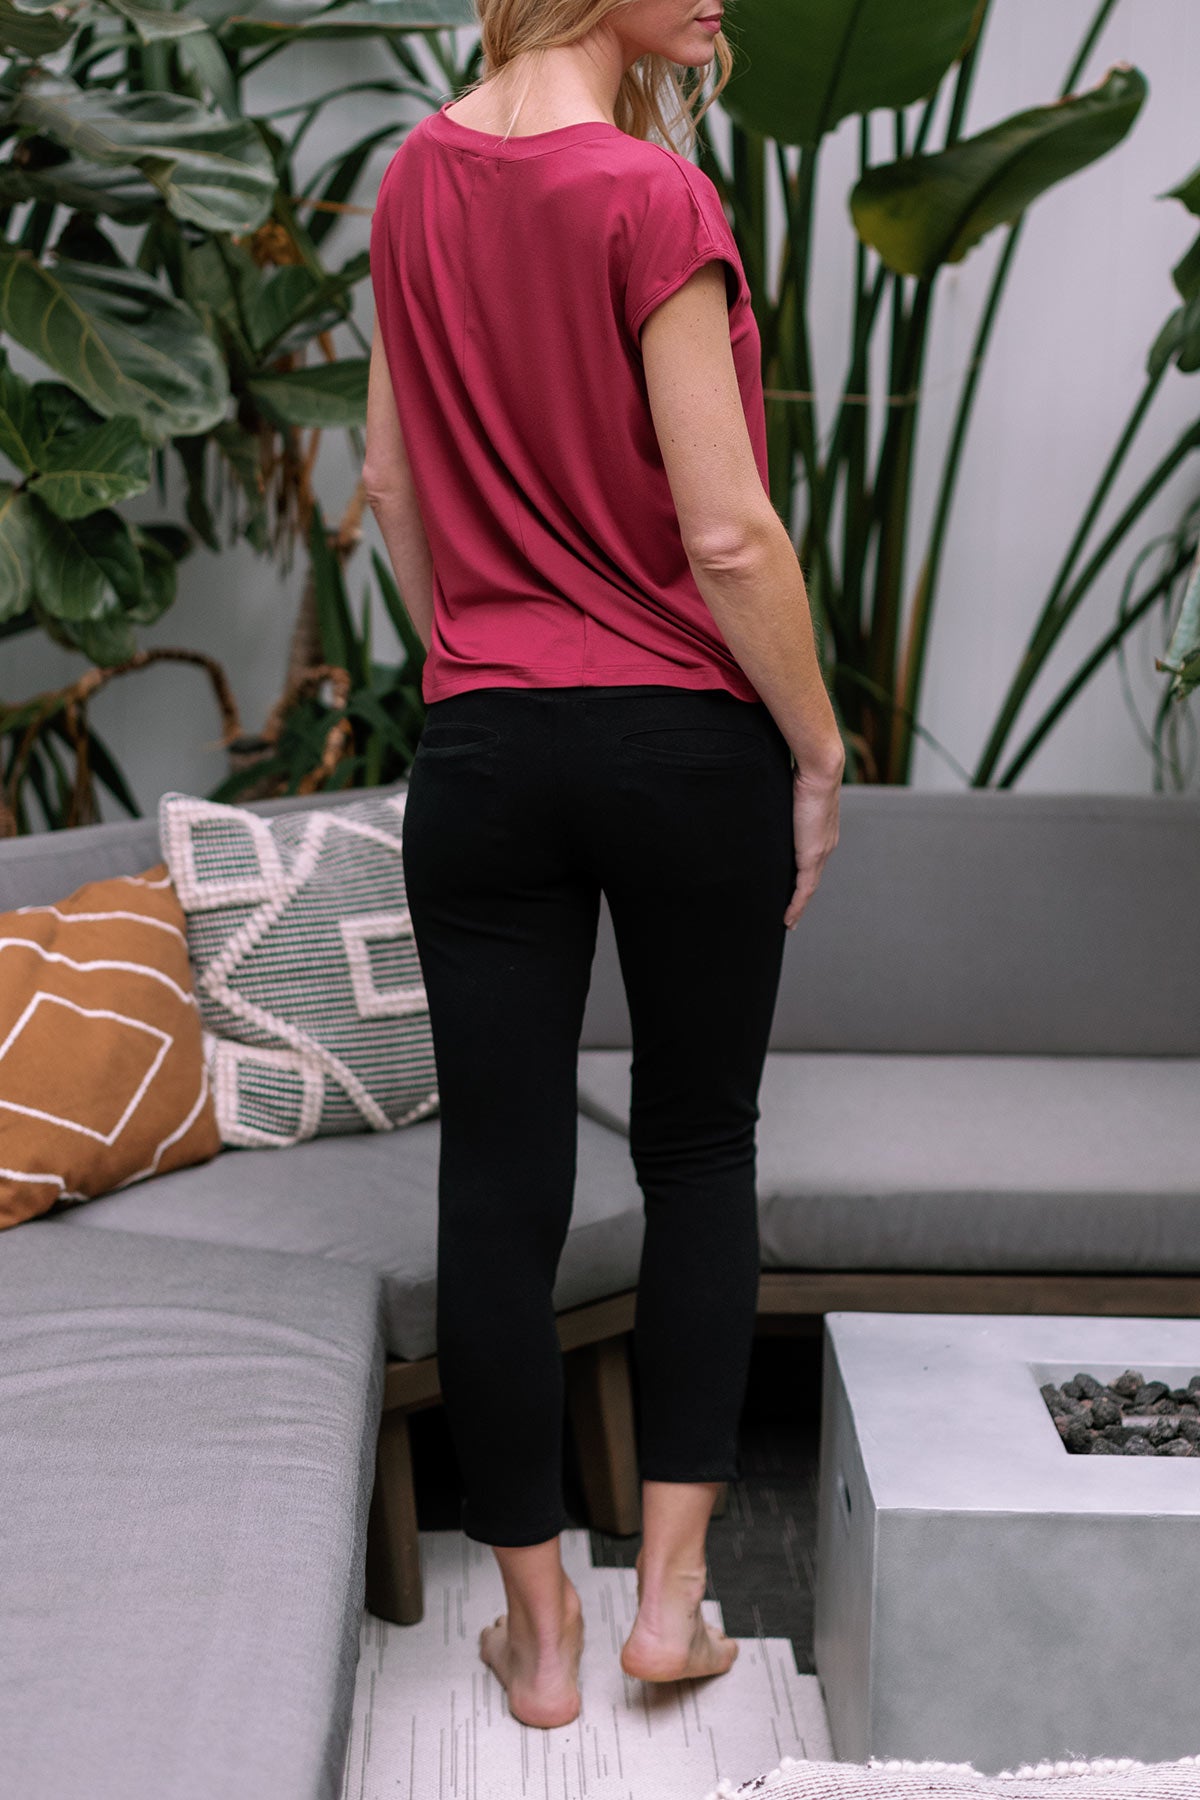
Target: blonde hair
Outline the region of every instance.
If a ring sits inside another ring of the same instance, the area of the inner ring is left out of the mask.
[[[644,55],[627,70],[619,86],[614,113],[615,125],[635,137],[649,139],[654,135],[682,154],[689,154],[697,141],[697,123],[725,87],[732,73],[733,57],[722,32],[714,39],[716,79],[706,93],[704,74],[655,54]],[[532,53],[533,68],[504,136],[510,135],[519,107],[528,93],[538,55],[549,48],[574,43],[629,0],[473,0],[481,28],[481,50],[485,74],[462,90],[464,94],[481,86],[519,55]]]

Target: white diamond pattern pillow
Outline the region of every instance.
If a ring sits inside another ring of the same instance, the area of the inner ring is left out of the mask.
[[[437,1107],[436,1073],[425,993],[406,899],[401,844],[406,787],[329,807],[268,816],[178,793],[165,794],[158,809],[161,846],[187,920],[188,945],[222,1142],[243,1147],[285,1146],[317,1136],[396,1128],[429,1116]]]

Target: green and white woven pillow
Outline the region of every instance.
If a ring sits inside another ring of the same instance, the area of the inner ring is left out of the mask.
[[[173,792],[160,800],[158,822],[162,849],[187,920],[189,951],[221,1138],[228,1146],[282,1147],[317,1136],[392,1129],[431,1115],[437,1108],[436,1074],[427,1004],[406,898],[401,843],[406,787],[337,805],[270,816]]]

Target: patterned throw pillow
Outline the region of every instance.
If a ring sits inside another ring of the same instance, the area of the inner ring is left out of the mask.
[[[1127,1759],[1057,1762],[1026,1766],[994,1776],[983,1775],[971,1766],[940,1762],[874,1761],[865,1765],[803,1761],[784,1756],[779,1767],[735,1786],[724,1780],[705,1800],[938,1800],[1093,1800],[1200,1800],[1200,1757],[1150,1764]]]
[[[220,1140],[202,1053],[201,1028],[193,993],[184,918],[164,863],[137,875],[89,883],[53,905],[26,906],[0,916],[0,1228],[20,1224],[62,1203],[79,1201],[218,1154]]]
[[[405,787],[332,806],[269,816],[176,793],[163,796],[159,809],[160,841],[187,916],[187,934],[222,1140],[231,1146],[284,1146],[317,1136],[396,1128],[430,1115],[437,1107],[436,1074],[425,993],[406,898],[401,847]]]

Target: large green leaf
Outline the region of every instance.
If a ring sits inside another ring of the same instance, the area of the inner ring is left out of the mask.
[[[19,617],[29,609],[34,595],[34,555],[38,526],[35,501],[10,483],[0,481],[0,622]]]
[[[264,416],[278,425],[305,427],[346,427],[363,424],[365,420],[369,358],[344,358],[335,362],[302,368],[286,373],[255,378],[247,384],[249,394]]]
[[[144,598],[143,563],[127,523],[116,513],[108,509],[71,522],[42,515],[34,546],[34,572],[38,603],[47,613],[66,622],[99,621],[118,615]]]
[[[137,271],[64,261],[47,268],[26,253],[0,243],[0,328],[45,362],[104,418],[126,414],[138,420],[152,441],[209,430],[223,418],[229,399],[225,365],[217,348],[188,307],[164,294],[155,282]]]
[[[220,39],[232,48],[248,48],[301,36],[307,39],[348,37],[477,26],[479,21],[469,0],[378,0],[374,3],[349,4],[338,7],[281,5],[256,9],[246,6],[217,28]]]
[[[237,83],[229,61],[222,47],[210,30],[206,29],[188,36],[179,46],[178,55],[187,72],[197,79],[223,113],[231,119],[241,117]]]
[[[6,357],[0,351],[0,451],[24,476],[36,472],[42,445],[42,433],[32,386],[9,369]]]
[[[101,666],[112,666],[129,661],[137,649],[136,639],[130,619],[122,611],[114,611],[99,619],[64,620],[47,611],[39,604],[35,610],[38,623],[52,640],[66,647],[80,651],[94,663]]]
[[[994,227],[1014,220],[1045,191],[1099,159],[1124,138],[1135,121],[1149,89],[1139,70],[1119,64],[1095,90],[1021,113],[938,154],[910,158],[867,171],[851,193],[851,212],[860,237],[878,252],[889,268],[902,274],[928,278],[943,264],[957,262]]]
[[[194,100],[164,92],[144,92],[115,96],[99,91],[83,91],[70,81],[49,77],[27,83],[11,109],[16,123],[42,133],[85,158],[106,165],[134,165],[159,191],[174,215],[213,232],[238,232],[256,229],[270,214],[276,188],[275,172],[265,144],[250,120],[230,121]]]
[[[13,5],[10,0],[0,0],[0,52],[34,60],[53,53],[71,38],[76,28],[74,9],[53,14],[43,10],[31,12]]]
[[[86,432],[61,435],[47,445],[40,472],[27,485],[51,511],[61,519],[79,519],[143,491],[151,484],[151,450],[136,421],[125,416],[108,420]]]
[[[1167,365],[1174,361],[1182,373],[1193,373],[1200,370],[1200,292],[1170,316],[1151,349],[1147,363],[1148,374],[1153,378],[1160,376]]]
[[[187,302],[223,342],[234,371],[234,380],[255,362],[254,349],[244,329],[249,310],[265,277],[244,246],[210,235],[198,243],[183,245],[181,261],[182,292]]]
[[[102,214],[124,223],[144,223],[161,210],[161,195],[136,169],[99,166],[77,157],[42,169],[26,169],[11,162],[0,165],[0,204],[12,204],[30,200],[65,206],[77,211]]]
[[[369,275],[369,255],[365,251],[352,257],[341,269],[319,277],[302,265],[280,267],[262,280],[254,294],[245,300],[245,317],[257,352],[264,356],[270,353],[276,357],[302,347],[321,331],[330,329],[346,315],[345,300],[351,289]]]
[[[25,485],[59,518],[79,518],[145,490],[150,484],[150,448],[135,420],[125,417],[100,422],[70,389],[50,382],[31,385],[12,372],[0,354],[0,450],[28,479]]]
[[[178,39],[207,30],[204,20],[188,13],[176,12],[169,6],[161,7],[138,3],[134,0],[106,0],[106,4],[123,17],[133,24],[143,42],[148,43],[165,39]]]
[[[1183,299],[1189,301],[1200,297],[1200,237],[1172,271],[1175,284]],[[1179,199],[1193,215],[1200,216],[1200,166],[1186,180],[1160,197]]]
[[[736,51],[735,71],[721,95],[722,107],[738,124],[787,144],[815,144],[845,117],[877,108],[898,108],[930,94],[967,44],[978,0],[737,0],[730,35]]]
[[[177,589],[178,552],[136,526],[131,529],[134,543],[142,561],[143,590],[141,599],[125,609],[127,617],[134,623],[152,623],[173,604]]]

